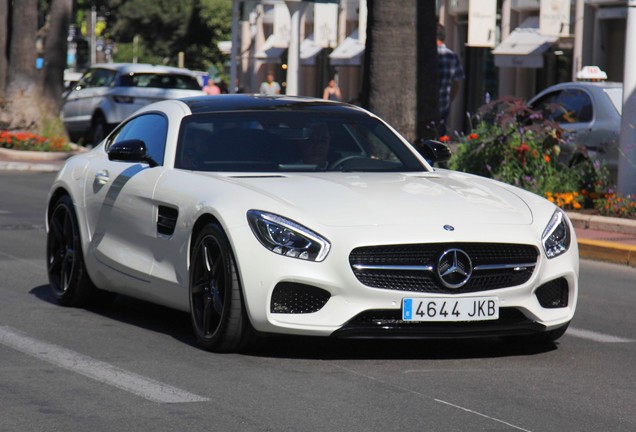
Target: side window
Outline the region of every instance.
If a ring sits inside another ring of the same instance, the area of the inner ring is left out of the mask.
[[[141,115],[132,119],[117,129],[109,139],[107,143],[107,148],[114,143],[130,139],[139,139],[144,141],[147,147],[147,154],[153,158],[159,165],[163,165],[168,126],[167,120],[163,115],[151,113]]]
[[[105,69],[93,69],[86,73],[79,84],[84,88],[99,87],[103,87],[110,86],[114,79],[116,73],[113,71]]]
[[[587,93],[581,90],[567,90],[562,92],[558,101],[563,107],[565,112],[564,112],[559,121],[563,123],[571,123],[590,122],[593,117],[593,110],[591,98]]]
[[[557,119],[562,113],[562,109],[557,103],[558,98],[561,92],[552,92],[543,96],[539,99],[533,103],[532,108],[537,111],[540,111],[545,119],[554,120],[558,121]]]

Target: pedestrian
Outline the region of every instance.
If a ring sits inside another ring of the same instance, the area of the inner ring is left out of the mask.
[[[340,89],[337,85],[335,79],[331,79],[328,83],[323,92],[323,99],[335,101],[341,101],[342,97]]]
[[[260,89],[260,94],[272,96],[270,95],[277,95],[281,93],[281,88],[279,83],[274,80],[274,74],[270,72],[266,76],[266,81],[261,84]]]
[[[445,45],[445,28],[442,24],[438,24],[437,31],[437,45],[439,72],[439,103],[440,119],[439,124],[440,130],[438,135],[442,136],[447,134],[447,122],[451,104],[458,92],[461,85],[461,81],[465,79],[465,75],[458,55]]]
[[[221,94],[221,90],[219,86],[211,79],[208,79],[207,83],[206,84],[203,89],[204,92],[208,95],[216,95]]]

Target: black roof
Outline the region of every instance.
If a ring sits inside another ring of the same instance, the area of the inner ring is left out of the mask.
[[[225,95],[207,96],[202,96],[179,99],[188,105],[194,114],[212,112],[242,111],[263,110],[291,110],[295,111],[304,110],[314,110],[333,113],[345,113],[364,112],[359,108],[353,105],[309,97],[280,95],[278,96],[268,96],[256,94],[223,94]]]

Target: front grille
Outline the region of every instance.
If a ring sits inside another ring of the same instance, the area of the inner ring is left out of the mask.
[[[499,318],[495,320],[468,322],[428,322],[406,321],[402,320],[401,309],[381,310],[371,310],[363,312],[352,319],[341,328],[332,334],[332,336],[342,338],[439,338],[486,337],[510,335],[532,334],[546,330],[544,326],[528,318],[516,308],[501,308],[499,312]]]
[[[269,310],[273,313],[300,314],[317,312],[326,304],[330,297],[330,293],[323,289],[303,284],[287,282],[280,282],[274,289]]]
[[[458,294],[497,289],[519,285],[528,281],[533,273],[538,256],[538,250],[532,245],[486,243],[442,243],[434,244],[394,245],[361,247],[353,250],[349,258],[351,268],[359,281],[368,287],[413,292]],[[437,273],[437,261],[444,251],[457,248],[463,251],[471,258],[473,273],[469,280],[461,287],[449,289],[441,282]]]
[[[562,308],[568,306],[569,289],[567,281],[563,278],[559,278],[543,285],[536,290],[536,295],[538,300],[542,307],[547,308]]]

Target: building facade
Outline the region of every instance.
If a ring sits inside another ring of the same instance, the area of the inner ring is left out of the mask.
[[[460,55],[467,77],[452,107],[449,124],[453,129],[467,129],[468,116],[489,100],[510,95],[527,99],[550,85],[575,79],[576,72],[586,65],[596,65],[606,72],[610,81],[623,81],[627,7],[627,0],[437,0],[438,21],[446,26],[446,45]],[[362,87],[367,17],[366,0],[322,0],[301,2],[297,0],[234,0],[238,5],[238,25],[237,76],[246,92],[256,92],[268,72],[272,72],[285,90],[290,73],[297,82],[297,94],[320,97],[327,82],[333,77],[337,80],[346,102],[357,102]],[[295,36],[299,39],[299,65],[297,71],[289,71],[289,50]],[[303,3],[298,36],[293,34],[293,9],[296,3]]]

